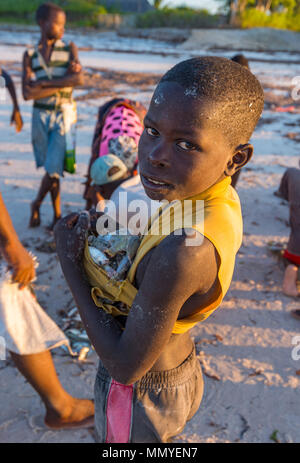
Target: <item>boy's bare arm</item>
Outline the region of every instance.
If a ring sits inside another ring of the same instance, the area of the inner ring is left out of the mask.
[[[27,52],[25,52],[23,58],[23,62],[22,85],[22,91],[24,100],[38,99],[54,95],[60,88],[52,88],[44,89],[37,85],[32,79],[32,74],[31,61],[29,56]]]
[[[8,90],[10,94],[14,107],[14,108],[19,109],[19,107],[15,90],[15,87],[13,81],[8,73],[4,70],[2,70],[2,75],[5,80],[5,83]]]
[[[33,260],[29,254],[24,248],[20,242],[4,203],[0,192],[0,249],[9,265],[13,268],[13,277],[14,281],[19,282],[22,287],[27,285],[35,276],[34,264]]]
[[[8,90],[12,100],[13,105],[13,109],[11,117],[11,124],[15,123],[17,133],[18,132],[20,132],[23,126],[23,122],[20,111],[18,103],[14,84],[12,79],[8,73],[6,71],[2,70],[2,76],[4,77],[6,86]]]
[[[203,246],[191,247],[185,247],[184,237],[172,236],[165,238],[160,245],[155,248],[149,262],[141,285],[130,311],[124,332],[112,317],[96,307],[91,298],[89,285],[85,280],[81,268],[82,251],[85,239],[86,224],[82,215],[78,218],[74,215],[67,224],[67,219],[62,220],[55,229],[57,248],[64,274],[74,296],[88,334],[97,353],[112,377],[123,384],[131,384],[143,376],[154,364],[162,352],[169,340],[180,310],[188,298],[197,292],[206,291],[216,280],[217,269],[214,247],[208,240],[204,240]],[[196,263],[197,272],[194,271]]]

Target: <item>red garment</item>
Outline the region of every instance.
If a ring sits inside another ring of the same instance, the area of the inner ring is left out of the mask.
[[[119,383],[112,379],[108,395],[106,407],[106,415],[107,431],[106,443],[128,443],[129,441],[131,428],[132,414],[133,385],[129,385],[129,386]]]
[[[296,255],[289,252],[290,251],[285,250],[283,256],[284,257],[288,260],[296,265],[300,266],[300,255]]]

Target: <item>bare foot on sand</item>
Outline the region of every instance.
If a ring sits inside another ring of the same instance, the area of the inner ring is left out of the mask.
[[[34,200],[31,204],[31,215],[29,223],[29,226],[30,228],[37,227],[40,225],[40,215],[39,211],[40,207]]]
[[[284,294],[291,297],[295,297],[300,296],[300,294],[297,288],[297,283],[298,267],[292,264],[289,264],[286,268],[283,281],[282,289]]]
[[[47,408],[47,412],[44,421],[47,426],[52,429],[82,428],[88,428],[94,426],[94,405],[93,401],[86,399],[80,399],[72,398],[71,402],[65,406],[65,409],[59,413],[53,409]]]

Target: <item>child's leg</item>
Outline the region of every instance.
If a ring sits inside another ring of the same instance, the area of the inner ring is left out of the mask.
[[[42,179],[38,193],[36,198],[31,204],[31,215],[29,225],[31,227],[36,227],[40,225],[40,207],[44,199],[49,191],[51,190],[52,186],[52,180],[48,173],[46,171],[46,173]]]
[[[284,174],[281,181],[279,192],[283,198],[289,201],[290,209],[290,224],[291,228],[288,245],[284,255],[288,259],[289,263],[285,271],[282,288],[284,293],[289,296],[298,296],[300,295],[297,288],[297,282],[298,268],[300,264],[300,169],[290,168]]]
[[[56,223],[61,217],[61,209],[60,188],[60,181],[59,177],[55,176],[56,177],[51,177],[52,179],[52,185],[50,191],[54,214],[53,222],[51,224],[48,228],[48,229],[53,230],[54,227]]]
[[[43,110],[33,107],[32,124],[32,143],[35,160],[37,168],[44,166],[46,157],[48,142],[49,124],[51,111]],[[31,204],[31,215],[29,225],[31,227],[35,227],[40,225],[40,207],[44,199],[51,187],[51,181],[49,175],[46,173],[42,179],[36,199]]]
[[[28,355],[20,355],[10,352],[14,362],[18,369],[40,396],[46,408],[45,423],[50,427],[56,428],[73,427],[78,427],[88,425],[93,425],[94,405],[91,400],[74,398],[64,390],[58,378],[50,351],[49,350],[40,353]]]
[[[290,263],[286,267],[282,286],[282,290],[285,295],[293,297],[296,297],[300,295],[297,288],[297,284],[298,268],[296,265]]]
[[[189,357],[178,367],[171,370],[159,372],[149,372],[134,385],[126,386],[114,381],[100,362],[95,384],[95,424],[99,442],[116,443],[154,443],[167,442],[182,431],[186,423],[196,412],[199,407],[203,393],[203,380],[200,366],[194,350]]]
[[[60,176],[63,176],[66,145],[62,112],[52,113],[49,134],[49,138],[45,163],[45,168],[48,174],[51,178],[51,186],[50,190],[53,209],[53,220],[48,228],[53,230],[55,223],[61,218],[61,207],[60,184]]]

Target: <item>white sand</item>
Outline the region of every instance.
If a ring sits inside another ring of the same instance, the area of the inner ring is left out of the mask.
[[[287,224],[289,208],[273,195],[286,166],[298,166],[299,143],[283,136],[289,132],[296,132],[299,125],[300,114],[281,114],[267,109],[253,137],[255,152],[253,160],[243,171],[238,186],[243,209],[245,234],[243,245],[238,255],[233,283],[220,309],[206,321],[194,328],[192,332],[205,373],[216,378],[205,376],[205,392],[200,409],[177,440],[181,442],[271,442],[270,436],[276,429],[278,438],[285,442],[300,442],[300,377],[295,372],[300,369],[300,362],[292,359],[292,338],[300,333],[300,323],[288,314],[293,309],[300,308],[300,302],[283,296],[281,292],[282,268],[274,257],[267,252],[266,246],[269,240],[287,242],[289,231]],[[22,133],[17,135],[9,125],[10,105],[8,100],[0,103],[0,188],[20,237],[39,258],[37,292],[40,303],[51,316],[61,325],[59,309],[73,307],[72,298],[64,280],[55,254],[36,252],[35,247],[49,237],[43,226],[51,221],[50,199],[42,205],[42,228],[28,230],[29,205],[38,188],[42,172],[35,169],[30,141],[30,126],[31,104],[20,97],[20,75],[18,70],[14,73],[25,124]],[[40,399],[9,361],[0,361],[1,374],[0,379],[0,442],[94,442],[93,433],[87,430],[54,432],[35,426],[33,417],[43,414]],[[88,162],[97,109],[104,99],[79,102],[78,159],[78,173],[73,176],[67,175],[62,184],[63,214],[82,208],[83,177]],[[92,397],[97,360],[95,356],[90,359],[92,363],[81,366],[69,356],[65,357],[55,354],[54,358],[61,381],[69,392],[80,397]],[[272,88],[289,92],[292,77],[300,73],[299,65],[284,66],[253,62],[252,68],[259,78]],[[152,89],[139,92],[132,88],[127,95],[148,103]],[[118,54],[111,54],[105,65],[115,70],[118,62]],[[4,60],[17,61],[12,47]],[[96,59],[94,66],[101,68],[104,64]]]

